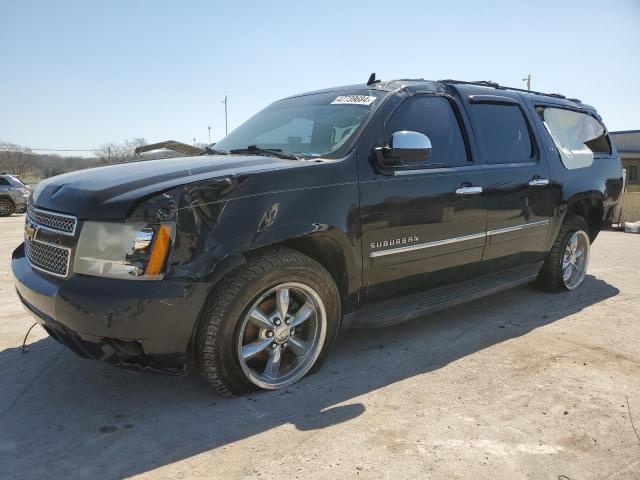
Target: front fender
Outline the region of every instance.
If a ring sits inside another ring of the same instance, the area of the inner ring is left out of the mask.
[[[227,273],[243,263],[246,252],[303,238],[318,237],[329,239],[340,249],[349,280],[348,291],[355,289],[361,270],[361,260],[358,229],[357,183],[329,185],[262,194],[193,206],[179,210],[179,225],[168,273],[169,277],[205,280],[214,283]]]

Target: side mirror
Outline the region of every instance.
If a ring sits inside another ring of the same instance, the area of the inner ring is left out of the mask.
[[[425,135],[421,133],[412,131],[399,131],[392,134],[388,146],[375,148],[375,152],[377,160],[382,167],[388,168],[393,167],[398,168],[423,164],[427,161],[432,151],[432,147],[430,139]]]

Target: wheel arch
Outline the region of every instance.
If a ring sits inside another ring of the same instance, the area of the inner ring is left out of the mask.
[[[344,250],[336,239],[326,235],[317,234],[293,238],[282,241],[273,245],[295,250],[313,259],[322,265],[330,274],[334,280],[338,288],[343,303],[348,300],[350,288],[349,268],[344,254]]]
[[[11,204],[12,204],[14,208],[16,207],[16,203],[15,202],[11,196],[6,194],[0,194],[0,200],[6,200]]]
[[[215,265],[211,272],[206,278],[210,286],[210,293],[214,291],[215,287],[233,272],[247,263],[250,256],[258,254],[279,248],[286,248],[304,254],[317,262],[327,270],[337,285],[343,313],[350,311],[357,301],[357,296],[360,286],[360,279],[358,265],[354,259],[348,259],[346,253],[348,249],[348,240],[344,234],[337,229],[327,229],[327,230],[298,236],[262,244],[255,244],[250,248],[240,252],[237,251],[227,256]],[[202,319],[200,314],[194,324],[189,343],[187,347],[186,358],[189,366],[193,364],[195,352],[194,348],[197,332]]]
[[[308,233],[284,238],[275,238],[268,242],[256,242],[242,249],[229,246],[223,257],[219,261],[204,255],[200,262],[204,267],[201,279],[213,287],[236,269],[247,263],[248,257],[257,253],[280,247],[294,250],[307,256],[321,264],[330,274],[338,287],[343,304],[355,301],[361,284],[360,271],[360,265],[354,255],[348,255],[356,251],[344,234],[337,229],[329,229],[323,232]]]
[[[603,227],[604,219],[604,204],[602,195],[585,195],[583,196],[573,197],[567,204],[566,215],[578,215],[584,218],[589,228],[589,238],[592,243]]]

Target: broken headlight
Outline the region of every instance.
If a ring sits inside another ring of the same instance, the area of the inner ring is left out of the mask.
[[[165,223],[154,225],[139,223],[96,222],[88,221],[83,225],[75,255],[74,266],[74,273],[112,278],[146,280],[157,280],[162,279],[166,261],[174,238],[175,228],[174,223]]]

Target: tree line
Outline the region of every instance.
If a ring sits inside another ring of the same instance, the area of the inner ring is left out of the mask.
[[[119,163],[177,156],[172,152],[160,151],[147,153],[140,155],[135,154],[135,148],[148,144],[144,138],[135,138],[119,143],[115,142],[104,144],[94,151],[92,156],[88,157],[69,155],[36,153],[27,146],[0,141],[0,174],[4,173],[13,175],[27,181],[34,182],[60,174],[82,169]]]

